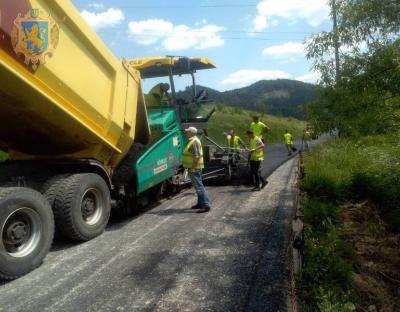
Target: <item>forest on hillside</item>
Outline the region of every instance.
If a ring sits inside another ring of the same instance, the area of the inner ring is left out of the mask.
[[[249,86],[232,90],[222,92],[203,86],[198,86],[197,89],[200,90],[204,89],[208,91],[209,99],[228,106],[239,107],[244,109],[277,116],[290,117],[301,119],[305,119],[304,106],[316,100],[318,96],[315,85],[310,84],[294,80],[282,79],[276,80],[261,80]],[[178,93],[178,97],[187,99],[190,98],[191,90],[188,86],[186,90]]]

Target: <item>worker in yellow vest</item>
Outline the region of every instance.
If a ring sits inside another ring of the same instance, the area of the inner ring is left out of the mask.
[[[303,145],[306,150],[310,149],[309,148],[309,143],[311,139],[311,133],[309,129],[307,127],[306,130],[305,128],[303,132],[302,143],[302,147]]]
[[[241,151],[241,147],[245,147],[245,145],[242,139],[238,136],[236,134],[234,129],[233,129],[228,133],[224,133],[226,137],[227,141],[227,144],[229,148],[237,152],[239,152]]]
[[[161,103],[164,97],[165,96],[166,96],[168,91],[170,87],[168,83],[159,83],[151,89],[149,93],[145,95],[145,99],[147,107],[157,107],[161,106]]]
[[[250,156],[250,168],[252,177],[255,184],[252,191],[259,191],[266,186],[268,182],[265,180],[261,174],[262,163],[264,160],[264,148],[265,146],[261,139],[262,138],[257,137],[252,130],[249,130],[246,132],[250,141],[250,150],[249,148]],[[261,182],[261,187],[260,185]]]
[[[191,207],[193,209],[198,209],[197,213],[201,213],[210,211],[210,202],[206,191],[202,181],[202,170],[204,167],[203,151],[201,141],[196,135],[198,131],[195,127],[190,127],[184,130],[188,139],[188,142],[183,152],[182,163],[183,161],[183,167],[189,171],[190,177],[197,194],[197,204]]]
[[[290,134],[288,130],[285,130],[284,137],[285,146],[286,146],[288,152],[288,156],[291,156],[293,151],[295,150],[293,146],[293,138],[291,134]]]
[[[267,132],[271,130],[269,127],[262,122],[260,121],[258,116],[254,116],[253,118],[253,122],[250,125],[250,130],[252,130],[255,136],[258,137],[265,143],[265,141],[263,135],[267,133]]]

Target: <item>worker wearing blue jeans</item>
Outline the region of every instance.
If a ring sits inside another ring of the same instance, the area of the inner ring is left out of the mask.
[[[201,142],[197,137],[197,129],[194,127],[190,127],[184,130],[188,138],[188,142],[183,152],[182,162],[184,168],[188,170],[191,178],[192,184],[196,190],[198,202],[191,208],[195,209],[199,209],[198,213],[207,212],[210,210],[210,204],[207,193],[204,187],[202,180],[202,176],[201,172],[204,166],[203,152]]]
[[[208,196],[202,181],[202,175],[201,171],[195,171],[190,173],[191,180],[192,184],[196,191],[198,199],[198,201],[197,205],[196,205],[191,208],[197,209],[195,208],[203,209],[201,208],[209,210],[210,206],[210,204]]]

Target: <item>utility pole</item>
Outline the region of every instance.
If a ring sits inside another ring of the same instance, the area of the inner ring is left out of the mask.
[[[333,24],[334,41],[335,59],[335,65],[336,83],[339,81],[340,77],[340,70],[339,49],[340,45],[339,40],[338,26],[337,21],[337,9],[336,0],[331,0],[331,5]]]

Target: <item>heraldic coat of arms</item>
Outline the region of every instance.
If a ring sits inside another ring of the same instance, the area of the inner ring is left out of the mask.
[[[47,56],[51,57],[58,44],[59,36],[59,29],[53,18],[49,15],[44,17],[39,9],[31,9],[25,16],[19,15],[14,21],[11,37],[12,43],[14,50],[17,55],[21,54],[25,56],[25,64],[29,65],[31,62],[33,70],[37,69],[38,65],[45,63]]]

